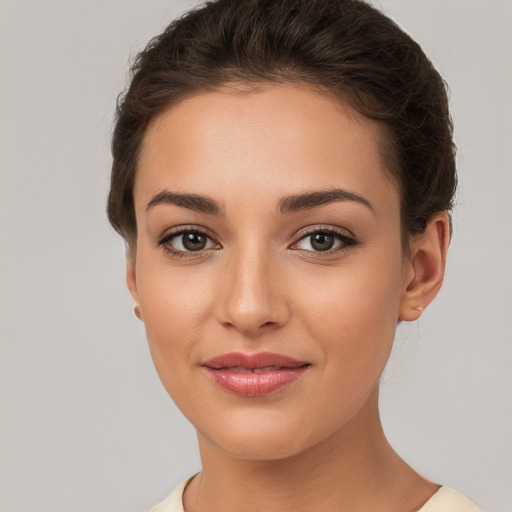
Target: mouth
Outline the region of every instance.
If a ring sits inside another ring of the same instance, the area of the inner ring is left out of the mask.
[[[312,364],[278,354],[266,352],[251,354],[236,353],[224,354],[206,361],[201,364],[206,370],[213,382],[225,390],[238,395],[251,397],[262,396],[270,393],[291,384],[301,377]]]

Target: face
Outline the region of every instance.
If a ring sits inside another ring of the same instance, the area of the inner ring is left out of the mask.
[[[134,194],[138,232],[136,254],[128,260],[128,282],[146,328],[151,353],[160,378],[174,401],[197,429],[200,439],[225,453],[244,458],[273,459],[294,455],[342,432],[368,407],[391,349],[407,274],[407,261],[401,249],[399,197],[384,168],[379,149],[379,126],[328,96],[287,84],[250,91],[206,92],[184,100],[154,120],[147,131],[141,152]]]

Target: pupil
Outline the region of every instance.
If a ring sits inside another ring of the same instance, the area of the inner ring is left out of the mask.
[[[187,250],[194,251],[200,250],[204,248],[206,244],[206,237],[202,235],[195,233],[189,233],[183,235],[182,241],[183,245]]]
[[[332,235],[319,233],[315,234],[311,243],[314,249],[321,251],[325,251],[331,249],[334,243],[334,238]]]

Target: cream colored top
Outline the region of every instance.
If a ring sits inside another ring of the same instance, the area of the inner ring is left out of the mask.
[[[442,486],[425,504],[418,512],[481,512],[480,509],[459,492],[453,489]],[[191,477],[180,484],[165,500],[148,510],[147,512],[184,512],[182,497],[186,486],[191,479]]]

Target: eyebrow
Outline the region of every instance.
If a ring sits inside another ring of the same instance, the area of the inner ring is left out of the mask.
[[[314,191],[283,197],[279,200],[279,210],[281,214],[300,211],[314,208],[320,206],[339,201],[354,201],[365,206],[374,213],[374,209],[371,203],[364,197],[354,193],[338,188],[333,188],[323,191]]]
[[[171,204],[204,213],[215,215],[224,215],[224,208],[220,203],[207,196],[189,193],[179,193],[163,190],[152,198],[146,206],[146,211],[160,204]]]
[[[278,201],[278,210],[282,214],[306,210],[339,201],[353,201],[363,205],[374,212],[372,204],[364,197],[354,193],[338,188],[332,188],[324,191],[313,191],[281,197]],[[190,193],[180,193],[163,190],[152,198],[146,206],[146,211],[160,204],[171,204],[200,212],[219,216],[224,215],[225,210],[222,204],[210,197],[202,195]]]

